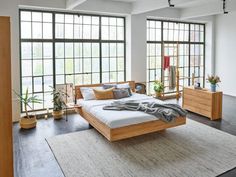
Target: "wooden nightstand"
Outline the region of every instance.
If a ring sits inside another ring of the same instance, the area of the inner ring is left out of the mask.
[[[66,103],[66,121],[67,119],[67,111],[68,109],[73,110],[74,109],[76,113],[80,114],[81,116],[82,114],[82,106],[77,104],[72,103],[68,103],[67,105]]]
[[[182,105],[183,103],[183,108],[190,111],[207,117],[211,119],[212,120],[221,119],[222,117],[222,92],[218,91],[216,92],[212,92],[206,89],[198,90],[200,89],[194,89],[194,87],[185,87],[183,91],[183,100]]]

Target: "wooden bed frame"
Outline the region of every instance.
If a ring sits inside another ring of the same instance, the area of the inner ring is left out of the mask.
[[[94,127],[98,131],[110,141],[115,141],[133,137],[141,135],[158,131],[164,130],[168,128],[175,127],[177,126],[186,124],[186,117],[177,117],[175,121],[171,123],[167,123],[161,120],[158,120],[141,123],[122,127],[118,128],[111,128],[94,116],[87,112],[81,107],[77,107],[76,109],[77,113],[78,113]],[[82,87],[95,87],[102,86],[102,84],[92,84],[90,85],[83,85],[75,86],[75,91],[76,99],[80,99],[83,98],[81,94],[80,89]],[[135,92],[135,82],[133,81],[128,81],[126,82],[119,82],[119,84],[121,83],[125,83],[129,82],[129,84],[133,92]]]

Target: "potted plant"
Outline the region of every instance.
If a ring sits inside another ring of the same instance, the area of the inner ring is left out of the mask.
[[[216,86],[217,86],[219,82],[221,82],[220,78],[217,76],[212,75],[208,75],[207,81],[211,84],[211,90],[212,92],[216,92]]]
[[[53,114],[54,119],[56,119],[57,120],[62,118],[64,113],[63,110],[64,107],[65,109],[66,105],[66,104],[63,98],[63,97],[67,96],[66,93],[65,93],[60,90],[59,90],[52,88],[53,90],[52,94],[53,96],[53,102],[54,106],[52,116]]]
[[[164,92],[164,84],[160,81],[156,80],[154,83],[154,90],[156,94],[156,97],[159,98],[161,97],[163,92]]]
[[[23,105],[25,110],[25,114],[27,114],[23,117],[21,117],[20,122],[19,120],[20,126],[23,129],[30,129],[36,127],[37,121],[36,116],[34,115],[30,115],[28,109],[28,107],[32,109],[30,105],[32,103],[40,103],[38,104],[42,103],[42,100],[38,99],[37,96],[29,96],[28,89],[27,87],[26,92],[24,96],[22,96],[16,92],[14,90],[14,92],[18,98],[18,99]]]

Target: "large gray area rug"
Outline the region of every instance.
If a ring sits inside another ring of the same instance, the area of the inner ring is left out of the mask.
[[[236,166],[236,137],[215,129],[188,119],[186,125],[169,129],[163,132],[149,134],[112,143],[107,140],[94,129],[68,134],[58,136],[47,139],[48,143],[52,150],[62,170],[66,177],[155,177],[211,177],[216,176],[233,168]]]

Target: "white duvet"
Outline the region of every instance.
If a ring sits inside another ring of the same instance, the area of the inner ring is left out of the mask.
[[[111,128],[117,128],[135,124],[151,121],[156,120],[158,119],[154,116],[143,112],[135,111],[123,111],[103,110],[104,105],[109,105],[109,104],[115,101],[116,100],[92,100],[84,101],[83,99],[79,99],[77,102],[89,113],[91,114],[97,118]],[[135,100],[145,102],[145,101],[152,102],[164,103],[164,102],[142,94],[132,93],[134,94],[130,97],[121,99],[120,100],[124,101],[131,100]]]

